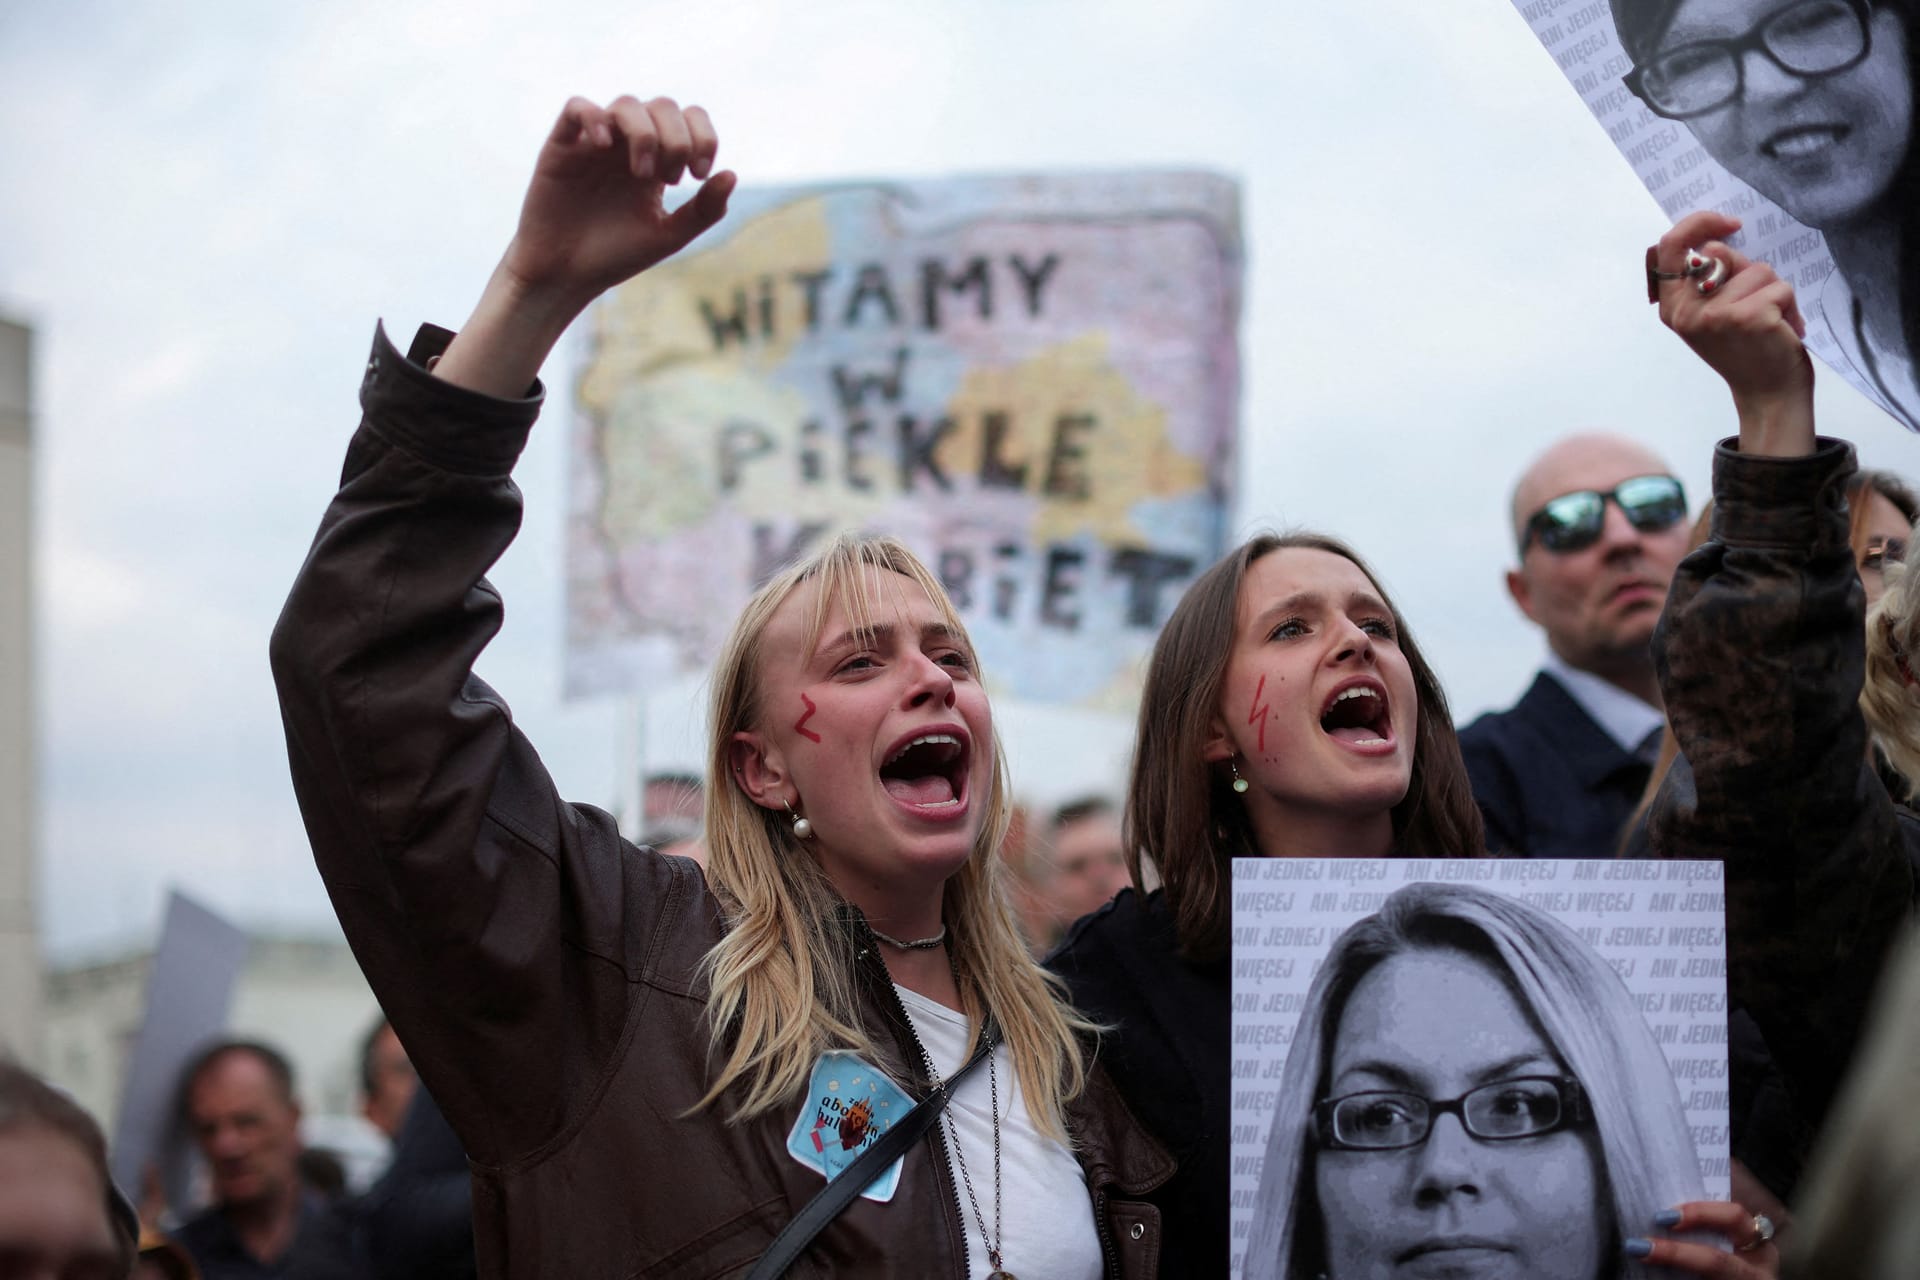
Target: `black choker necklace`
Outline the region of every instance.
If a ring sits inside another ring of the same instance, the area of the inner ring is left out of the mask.
[[[881,941],[901,950],[925,950],[933,948],[941,944],[947,935],[947,929],[944,923],[936,934],[926,938],[913,940],[900,940],[876,929],[872,929],[874,936]]]

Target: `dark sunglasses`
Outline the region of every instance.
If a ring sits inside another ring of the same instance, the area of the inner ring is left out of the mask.
[[[1573,553],[1595,544],[1604,529],[1606,501],[1613,500],[1635,529],[1648,533],[1664,531],[1685,518],[1688,509],[1682,484],[1669,475],[1650,475],[1626,479],[1611,491],[1581,490],[1555,497],[1527,520],[1518,545],[1521,557],[1536,537],[1543,548],[1554,553]]]

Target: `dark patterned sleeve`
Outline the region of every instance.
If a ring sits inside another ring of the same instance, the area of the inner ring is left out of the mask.
[[[1714,859],[1726,862],[1730,998],[1758,1021],[1793,1090],[1797,1110],[1813,1127],[1826,1114],[1859,1040],[1871,990],[1889,945],[1912,907],[1915,878],[1894,804],[1868,761],[1866,726],[1857,704],[1864,676],[1864,596],[1849,549],[1844,484],[1855,468],[1850,445],[1823,439],[1812,456],[1796,459],[1748,458],[1727,441],[1715,453],[1713,537],[1681,564],[1653,645],[1667,713],[1691,770],[1675,770],[1656,802],[1650,826],[1656,855],[1671,859]]]

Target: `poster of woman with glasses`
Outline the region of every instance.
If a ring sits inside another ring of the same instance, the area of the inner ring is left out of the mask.
[[[1745,226],[1738,247],[1793,281],[1808,322],[1808,347],[1912,430],[1920,430],[1920,393],[1915,356],[1920,350],[1920,177],[1914,125],[1914,0],[1515,0],[1518,8],[1671,218],[1700,207],[1740,216]]]
[[[1664,1211],[1728,1193],[1723,895],[1718,864],[1603,862],[1241,861],[1234,876],[1234,1252],[1236,1273],[1252,1280],[1340,1280],[1391,1275],[1586,1280],[1660,1274],[1640,1268]]]

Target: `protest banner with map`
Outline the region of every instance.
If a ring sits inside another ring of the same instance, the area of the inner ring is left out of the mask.
[[[1225,549],[1238,396],[1237,328],[1241,261],[1237,186],[1216,175],[1176,173],[979,178],[740,192],[726,221],[682,254],[611,293],[593,308],[575,423],[568,559],[567,689],[574,694],[632,691],[666,675],[703,671],[755,587],[824,538],[848,529],[892,533],[913,548],[943,581],[966,621],[994,687],[1019,697],[1109,708],[1128,705],[1157,629],[1187,583]]]
[[[1920,347],[1920,172],[1912,86],[1903,9],[1859,0],[1514,0],[1518,10],[1671,221],[1697,208],[1738,216],[1744,224],[1733,246],[1770,265],[1794,286],[1806,323],[1808,348],[1909,429],[1920,431],[1920,389],[1914,354]]]
[[[1343,1256],[1430,1246],[1445,1190],[1424,1185],[1432,1160],[1471,1162],[1471,1176],[1519,1189],[1556,1237],[1544,1245],[1459,1212],[1451,1229],[1478,1237],[1526,1274],[1557,1274],[1527,1250],[1570,1248],[1591,1274],[1594,1256],[1615,1256],[1619,1232],[1594,1209],[1607,1186],[1686,1198],[1728,1196],[1730,1155],[1723,867],[1719,862],[1237,858],[1233,878],[1232,1274],[1253,1277],[1315,1273],[1329,1251]],[[1451,1112],[1470,1138],[1450,1127],[1440,1152],[1439,1117]],[[1340,1240],[1317,1238],[1314,1224],[1339,1221]]]

